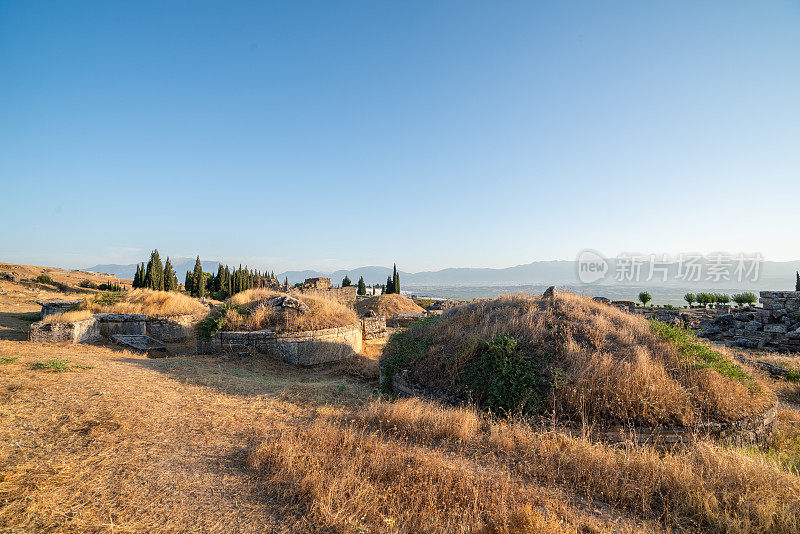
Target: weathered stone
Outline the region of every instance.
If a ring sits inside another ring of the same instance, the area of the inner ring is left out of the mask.
[[[556,286],[549,286],[544,292],[542,296],[544,298],[552,298],[556,296],[557,292]]]
[[[158,357],[155,353],[163,353],[160,355],[166,355],[166,347],[162,342],[145,335],[133,335],[115,334],[111,336],[111,341],[130,349],[141,352],[146,352],[153,357]]]
[[[787,333],[786,326],[781,324],[771,324],[764,326],[764,332],[767,333],[783,334]]]
[[[41,315],[42,313],[42,318],[52,315],[66,312],[74,310],[79,306],[82,301],[77,299],[68,300],[62,299],[52,299],[50,300],[40,301],[36,302],[42,307]]]
[[[29,337],[30,341],[37,342],[57,342],[80,343],[97,340],[100,336],[100,331],[98,323],[94,317],[90,317],[79,321],[69,322],[56,322],[52,323],[36,322],[31,324]]]

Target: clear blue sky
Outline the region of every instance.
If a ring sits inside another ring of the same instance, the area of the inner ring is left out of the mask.
[[[606,253],[761,252],[770,260],[800,259],[800,2],[677,1],[656,2],[125,2],[3,1],[0,12],[0,261],[79,267],[103,262],[132,263],[156,247],[165,255],[222,259],[277,269],[398,265],[408,271],[455,266],[506,266],[544,259],[572,259],[586,246]]]

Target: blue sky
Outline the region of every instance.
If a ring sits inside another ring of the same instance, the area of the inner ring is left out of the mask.
[[[397,264],[407,271],[455,266],[500,267],[548,259],[572,259],[587,246],[605,253],[760,252],[769,260],[800,259],[798,228],[800,179],[800,2],[619,2],[3,2],[0,6],[0,261],[74,267],[139,261],[155,246],[165,255],[221,259],[279,270]]]

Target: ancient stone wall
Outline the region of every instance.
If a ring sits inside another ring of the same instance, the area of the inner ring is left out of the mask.
[[[193,328],[197,321],[193,316],[185,315],[157,318],[139,314],[127,314],[102,313],[93,315],[90,319],[68,323],[50,323],[36,322],[31,325],[30,336],[31,341],[51,342],[69,342],[78,343],[102,338],[109,339],[116,335],[130,335],[149,336],[166,343],[182,342],[194,336]]]
[[[349,326],[312,331],[278,334],[269,330],[249,332],[221,332],[212,337],[210,341],[197,340],[197,352],[201,354],[229,353],[240,353],[244,352],[274,355],[293,365],[308,366],[338,361],[351,357],[361,351],[363,342],[362,324],[360,322]]]
[[[147,316],[140,314],[101,313],[93,315],[100,325],[100,333],[102,337],[108,339],[117,334],[126,335],[146,335],[146,324]]]
[[[146,335],[166,343],[177,343],[186,341],[190,339],[194,336],[194,327],[198,321],[193,315],[177,315],[176,316],[158,317],[148,317],[145,322]]]
[[[387,332],[386,327],[386,316],[378,315],[373,317],[363,317],[361,320],[363,336],[364,340],[382,339],[386,337]]]
[[[41,314],[43,319],[44,318],[51,315],[68,312],[76,309],[81,302],[81,300],[49,300],[47,301],[40,301],[36,302],[43,308]]]
[[[785,352],[800,352],[800,291],[761,291],[760,296],[761,308],[733,308],[730,313],[720,315],[700,326],[699,335],[729,345],[750,348],[755,348]]]
[[[79,343],[96,340],[101,337],[99,322],[93,317],[82,320],[73,322],[55,322],[51,323],[37,322],[31,324],[29,337],[30,341],[39,342],[60,342]]]

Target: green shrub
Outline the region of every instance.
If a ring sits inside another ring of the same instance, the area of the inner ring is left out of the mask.
[[[49,275],[45,274],[41,274],[36,278],[36,282],[49,285],[54,285],[54,281],[53,280]]]
[[[383,369],[385,379],[380,385],[381,391],[386,394],[392,394],[392,378],[408,364],[412,363],[425,355],[430,345],[430,340],[423,336],[418,335],[426,326],[438,320],[438,316],[431,316],[412,323],[407,329],[395,332],[391,337],[387,345],[386,357],[381,360],[380,364]]]
[[[0,364],[7,364],[16,362],[21,357],[17,356],[12,356],[10,357],[0,357]]]
[[[97,284],[89,280],[82,280],[78,285],[83,288],[97,289]]]
[[[543,402],[554,383],[553,372],[542,366],[542,360],[519,350],[517,340],[506,336],[495,336],[490,339],[478,341],[475,349],[478,355],[462,379],[462,385],[477,405],[496,413],[513,413],[536,414],[541,412]]]

